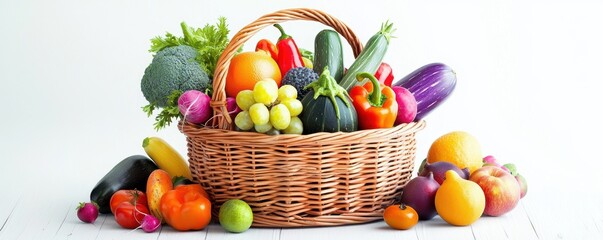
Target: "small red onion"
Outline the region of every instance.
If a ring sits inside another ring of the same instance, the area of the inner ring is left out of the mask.
[[[454,170],[461,178],[465,179],[469,179],[470,174],[468,168],[460,169],[454,164],[448,162],[440,161],[441,162],[426,163],[422,171],[417,175],[423,176],[427,176],[431,171],[435,180],[440,184],[442,184],[445,178],[446,171],[450,170]]]
[[[402,203],[412,207],[412,208],[416,210],[420,220],[428,220],[432,218],[438,214],[435,207],[435,197],[436,193],[440,186],[440,184],[434,180],[432,172],[431,172],[426,176],[418,176],[410,180],[407,184],[403,189],[401,200]]]

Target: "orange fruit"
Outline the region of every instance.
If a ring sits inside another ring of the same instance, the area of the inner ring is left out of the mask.
[[[461,226],[465,226],[471,224],[481,217],[485,208],[485,195],[480,186],[476,183],[462,178],[453,170],[448,170],[444,181],[436,193],[435,200],[435,206],[437,212],[443,220],[452,225]]]
[[[256,82],[268,78],[274,79],[278,86],[280,86],[281,80],[281,73],[278,65],[268,52],[264,51],[258,51],[256,52],[245,52],[235,55],[231,60],[225,83],[225,87],[226,95],[230,97],[235,97],[241,90],[252,90]]]
[[[480,145],[476,138],[467,132],[461,131],[455,131],[444,134],[433,142],[428,151],[427,162],[432,163],[442,161],[450,162],[460,168],[458,169],[468,168],[471,173],[479,168],[483,165],[483,158]]]

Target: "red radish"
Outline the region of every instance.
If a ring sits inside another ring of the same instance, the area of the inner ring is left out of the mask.
[[[148,214],[143,218],[143,219],[140,226],[145,232],[150,233],[156,231],[161,225],[161,221],[157,218],[152,215]]]
[[[144,232],[150,233],[155,232],[161,225],[161,220],[154,216],[141,211],[135,208],[136,212],[144,215],[143,219],[140,221],[137,220],[139,226],[133,229],[132,231],[134,231],[141,228]]]
[[[396,101],[398,105],[398,111],[397,116],[395,122],[395,126],[403,123],[408,123],[412,122],[415,118],[417,114],[417,102],[413,94],[407,89],[403,87],[399,86],[393,86],[392,89],[395,93],[396,97]]]
[[[205,124],[208,119],[214,114],[210,105],[211,98],[206,94],[200,91],[196,90],[187,90],[179,97],[178,102],[178,107],[180,112],[184,117],[187,121],[196,124]]]
[[[81,201],[79,205],[76,209],[77,211],[77,215],[80,220],[87,223],[94,223],[97,218],[99,214],[99,210],[98,212],[99,207],[96,203],[92,202],[86,203],[82,202]]]

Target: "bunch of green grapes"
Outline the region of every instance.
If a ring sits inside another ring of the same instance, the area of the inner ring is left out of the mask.
[[[295,87],[291,85],[284,85],[279,88],[275,81],[271,79],[266,79],[257,82],[252,90],[244,90],[239,92],[236,97],[236,103],[242,111],[238,113],[235,119],[235,124],[240,130],[247,131],[255,131],[261,133],[275,134],[279,133],[292,134],[301,134],[303,131],[303,125],[298,116],[302,111],[303,107],[301,102],[297,98],[297,91]]]

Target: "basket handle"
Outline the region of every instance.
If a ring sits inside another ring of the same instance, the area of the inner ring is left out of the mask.
[[[352,48],[354,56],[357,57],[362,49],[362,45],[360,41],[349,27],[339,20],[328,14],[319,10],[304,8],[294,8],[281,10],[265,15],[250,23],[235,34],[218,60],[214,74],[213,87],[213,93],[210,104],[213,109],[215,117],[212,120],[212,126],[217,126],[218,128],[232,130],[232,121],[226,107],[225,81],[230,62],[239,48],[255,34],[267,26],[291,20],[306,20],[315,21],[331,27],[345,38]]]

